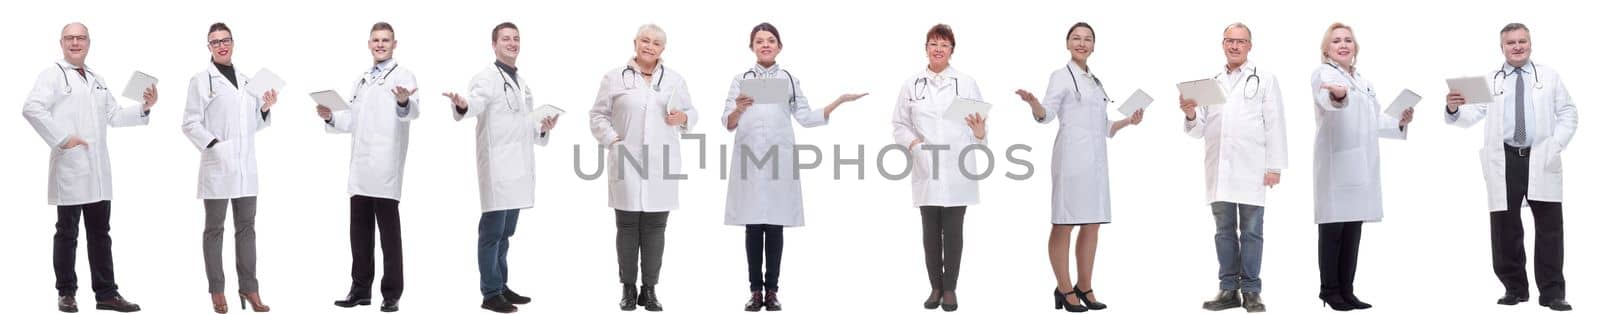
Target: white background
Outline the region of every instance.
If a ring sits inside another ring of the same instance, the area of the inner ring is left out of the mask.
[[[1366,226],[1357,292],[1379,312],[1546,311],[1530,303],[1512,308],[1492,304],[1502,291],[1491,270],[1485,192],[1476,155],[1483,131],[1450,127],[1441,122],[1443,79],[1491,72],[1503,61],[1496,42],[1501,25],[1518,20],[1531,26],[1536,60],[1560,71],[1580,104],[1596,84],[1593,31],[1577,1],[1459,1],[1443,4],[1403,1],[1294,2],[1188,1],[1157,2],[1086,1],[783,1],[344,2],[89,1],[57,4],[25,1],[9,4],[0,17],[7,54],[0,62],[0,100],[13,101],[10,118],[0,119],[0,174],[0,253],[0,304],[19,314],[54,310],[50,250],[54,209],[44,203],[48,149],[17,112],[36,75],[60,58],[58,29],[72,20],[88,24],[93,42],[88,64],[118,93],[132,70],[160,77],[161,99],[148,126],[114,130],[108,147],[114,151],[116,270],[123,293],[153,313],[196,313],[210,310],[200,252],[201,202],[194,199],[198,153],[178,132],[187,79],[208,66],[204,31],[211,22],[225,21],[233,28],[239,69],[246,74],[269,67],[288,81],[270,129],[259,134],[261,192],[258,225],[262,294],[278,313],[345,312],[327,304],[345,293],[349,280],[346,178],[349,139],[324,133],[307,92],[346,86],[371,66],[365,40],[372,22],[391,21],[398,31],[397,60],[420,78],[423,118],[414,123],[403,212],[408,283],[402,308],[411,313],[474,312],[479,301],[474,245],[478,215],[471,121],[451,122],[441,91],[463,91],[471,76],[491,62],[490,29],[501,21],[517,22],[523,32],[522,73],[534,87],[536,101],[568,109],[549,146],[540,151],[538,208],[524,211],[511,254],[511,286],[536,300],[524,312],[614,312],[617,295],[613,215],[605,204],[606,184],[573,175],[573,146],[582,145],[587,170],[595,166],[586,113],[602,74],[631,58],[633,33],[641,23],[658,22],[669,35],[664,64],[687,77],[709,143],[731,143],[731,134],[716,125],[730,79],[755,61],[746,44],[750,27],[766,20],[778,26],[787,46],[778,61],[798,76],[816,108],[843,92],[871,92],[871,96],[839,108],[829,126],[798,131],[800,144],[868,146],[867,180],[832,181],[829,167],[805,173],[808,226],[787,230],[782,297],[788,312],[918,313],[927,289],[917,212],[909,205],[909,181],[891,181],[874,176],[876,148],[891,142],[889,118],[900,83],[924,67],[923,34],[934,23],[952,24],[958,41],[953,67],[975,77],[994,109],[990,145],[1032,144],[1033,179],[1016,182],[997,175],[1025,170],[1003,162],[983,185],[983,203],[969,209],[960,299],[963,311],[985,313],[1045,312],[1051,305],[1044,292],[1054,284],[1045,254],[1049,212],[1049,150],[1057,127],[1032,122],[1012,91],[1022,87],[1042,94],[1049,74],[1069,60],[1063,39],[1068,25],[1081,20],[1095,25],[1099,41],[1090,65],[1117,101],[1141,87],[1158,100],[1142,125],[1126,129],[1110,143],[1115,223],[1103,227],[1095,288],[1101,301],[1124,313],[1194,313],[1216,291],[1213,224],[1203,196],[1202,141],[1182,135],[1173,83],[1212,76],[1222,70],[1221,32],[1226,24],[1241,20],[1254,28],[1254,62],[1283,81],[1291,160],[1282,185],[1269,193],[1264,270],[1266,304],[1280,314],[1318,311],[1315,230],[1311,207],[1311,145],[1315,129],[1308,77],[1319,64],[1319,42],[1327,25],[1338,20],[1352,25],[1363,50],[1357,70],[1374,80],[1385,103],[1404,87],[1425,95],[1408,141],[1382,141],[1386,221]],[[742,228],[721,225],[726,184],[713,168],[688,171],[681,209],[672,214],[660,295],[669,312],[735,313],[747,297]],[[1580,308],[1594,307],[1594,214],[1595,137],[1580,133],[1567,151],[1566,220],[1568,297]],[[80,256],[80,300],[92,300],[86,259]],[[238,289],[230,270],[228,292]]]

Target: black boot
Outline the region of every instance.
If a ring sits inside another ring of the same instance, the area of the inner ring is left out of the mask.
[[[1219,311],[1241,307],[1242,303],[1240,295],[1238,290],[1221,290],[1212,300],[1204,302],[1202,307],[1207,310],[1214,311]]]
[[[1372,305],[1364,302],[1357,298],[1352,292],[1347,290],[1342,294],[1345,300],[1351,304],[1355,309],[1360,310],[1369,309],[1373,307]]]
[[[653,285],[645,285],[641,287],[637,304],[644,307],[646,311],[658,312],[663,310],[656,293]]]
[[[1262,301],[1261,296],[1259,292],[1243,292],[1242,304],[1248,313],[1257,313],[1266,311],[1266,307]]]
[[[1319,292],[1319,298],[1324,304],[1326,306],[1336,311],[1349,311],[1357,308],[1352,304],[1340,293],[1327,291]]]
[[[639,303],[639,293],[636,287],[630,284],[623,286],[623,295],[619,304],[621,311],[634,311]]]
[[[762,296],[760,292],[751,292],[751,297],[745,305],[744,310],[748,312],[755,312],[760,311],[763,307],[764,302]]]

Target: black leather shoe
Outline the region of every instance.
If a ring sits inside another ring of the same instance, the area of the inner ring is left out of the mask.
[[[623,295],[619,305],[621,311],[633,311],[637,309],[639,295],[636,287],[630,284],[623,287]]]
[[[1541,302],[1540,305],[1547,307],[1555,311],[1568,311],[1572,310],[1571,305],[1564,299],[1556,299],[1546,302]]]
[[[518,311],[517,307],[505,299],[504,294],[489,298],[483,301],[481,308],[487,310],[499,313],[514,313]]]
[[[657,312],[664,310],[657,297],[654,286],[650,285],[645,285],[641,287],[637,304],[644,307],[646,311]]]
[[[77,303],[74,296],[58,296],[58,311],[66,313],[78,313],[78,308]]]
[[[1072,304],[1067,302],[1067,296],[1073,293],[1063,293],[1057,289],[1053,288],[1052,291],[1056,304],[1055,309],[1064,309],[1069,312],[1079,313],[1088,311],[1089,310],[1086,306]],[[1080,298],[1080,304],[1082,301]]]
[[[1241,307],[1242,303],[1238,290],[1221,290],[1212,300],[1204,302],[1202,308],[1211,311],[1219,311]]]
[[[1074,285],[1072,293],[1075,294],[1079,301],[1084,304],[1085,307],[1090,310],[1102,310],[1107,308],[1107,305],[1097,302],[1091,301],[1087,296],[1095,291],[1091,290],[1083,291]]]
[[[520,305],[527,304],[531,302],[531,298],[520,295],[511,290],[508,287],[502,294],[508,302],[516,305]]]
[[[782,311],[782,306],[776,295],[776,290],[770,290],[766,292],[765,297],[764,303],[766,311]]]
[[[364,306],[372,304],[370,296],[363,295],[353,292],[346,295],[344,299],[335,301],[332,303],[336,306],[344,308],[351,308],[357,306]]]
[[[380,312],[395,312],[399,311],[398,303],[398,299],[385,299],[380,307]]]
[[[120,296],[115,296],[109,299],[96,301],[96,310],[109,310],[124,313],[137,312],[141,310],[140,306],[126,300]]]
[[[1522,302],[1526,302],[1530,299],[1526,296],[1518,296],[1508,293],[1501,298],[1497,300],[1497,304],[1504,305],[1515,305]]]
[[[748,312],[756,312],[760,311],[763,307],[764,301],[760,292],[751,292],[751,297],[744,306],[744,310]]]
[[[958,303],[953,301],[955,295],[954,291],[945,291],[944,294],[952,297],[950,298],[945,298],[941,297],[940,308],[945,312],[952,312],[958,310]],[[952,301],[946,304],[944,301]]]
[[[1243,292],[1242,304],[1248,313],[1254,313],[1265,312],[1266,308],[1262,300],[1259,292]]]
[[[940,303],[940,298],[942,295],[939,290],[933,290],[927,300],[922,304],[924,308],[930,310],[939,308]]]

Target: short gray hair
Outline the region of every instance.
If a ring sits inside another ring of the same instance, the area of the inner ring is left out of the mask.
[[[1240,22],[1237,22],[1230,24],[1224,29],[1224,33],[1232,29],[1237,28],[1245,30],[1247,34],[1247,39],[1253,39],[1253,34],[1249,27],[1244,24],[1245,23]]]
[[[645,24],[640,26],[637,32],[635,39],[643,38],[648,35],[653,35],[659,38],[661,41],[666,42],[667,38],[664,30],[655,24]]]

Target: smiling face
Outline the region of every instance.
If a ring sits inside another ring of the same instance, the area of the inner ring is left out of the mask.
[[[935,37],[927,41],[925,46],[929,67],[935,69],[942,69],[948,67],[951,55],[953,54],[953,45],[951,41],[945,38]]]
[[[230,31],[220,30],[208,33],[208,44],[213,62],[225,65],[232,65],[231,59],[234,46],[233,38]]]
[[[393,52],[397,45],[392,31],[386,30],[375,30],[370,33],[368,45],[375,62],[381,62],[392,58]]]
[[[753,37],[751,44],[751,48],[757,58],[758,63],[766,65],[774,64],[777,56],[782,51],[782,44],[778,42],[777,38],[773,33],[763,30],[756,33]]]
[[[651,31],[645,31],[640,33],[634,41],[636,55],[635,60],[642,65],[647,64],[657,64],[665,48],[665,41],[662,34]]]
[[[1524,28],[1503,32],[1500,37],[1501,47],[1507,63],[1517,67],[1527,63],[1531,54],[1531,41],[1529,31]]]
[[[1341,66],[1346,67],[1353,66],[1357,54],[1359,50],[1352,32],[1349,28],[1342,27],[1331,30],[1327,36],[1327,42],[1324,43],[1323,52],[1328,59]]]
[[[1067,47],[1070,52],[1073,61],[1082,64],[1086,64],[1088,58],[1094,52],[1095,46],[1095,37],[1093,31],[1087,27],[1075,27],[1069,34],[1067,40]]]
[[[70,63],[81,67],[83,66],[90,46],[90,42],[87,30],[85,26],[77,23],[67,25],[63,28],[61,33],[60,42],[64,59]]]
[[[513,65],[519,55],[520,49],[520,30],[513,28],[504,28],[496,31],[493,44],[497,60],[503,61]]]
[[[1230,27],[1226,29],[1223,41],[1223,46],[1229,66],[1238,66],[1243,64],[1247,61],[1249,53],[1252,47],[1251,33],[1243,27]]]

